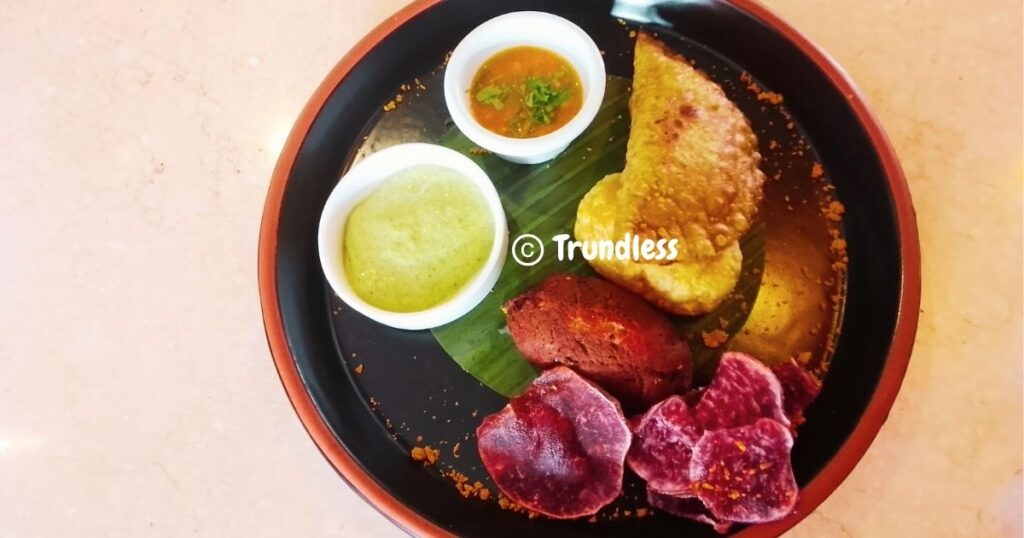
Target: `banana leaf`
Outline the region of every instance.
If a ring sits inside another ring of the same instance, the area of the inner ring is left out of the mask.
[[[524,267],[508,256],[494,289],[478,306],[457,321],[433,329],[434,336],[446,351],[460,366],[486,386],[508,397],[518,394],[536,377],[537,372],[517,350],[507,331],[505,317],[500,308],[505,301],[529,289],[550,274],[557,272],[594,274],[580,256],[574,261],[558,261],[551,237],[564,233],[572,234],[578,205],[584,195],[604,176],[623,170],[629,129],[628,100],[632,81],[618,77],[609,77],[602,107],[590,127],[554,160],[536,165],[518,165],[481,151],[455,128],[442,137],[439,143],[469,156],[487,172],[500,195],[508,220],[510,240],[527,233],[540,237],[545,243],[545,257],[534,266]],[[759,288],[764,260],[763,227],[756,227],[741,243],[744,265],[736,293],[714,312],[698,317],[672,317],[673,321],[691,346],[696,377],[706,379],[713,371],[718,352],[704,346],[700,333],[723,329],[731,336],[741,329]]]

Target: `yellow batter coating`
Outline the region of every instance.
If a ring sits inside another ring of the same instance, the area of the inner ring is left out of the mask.
[[[733,242],[730,246],[710,259],[699,261],[679,261],[662,265],[630,261],[594,259],[589,262],[599,274],[645,298],[649,302],[668,312],[684,315],[696,315],[712,311],[726,298],[738,282],[742,263],[742,255],[737,242]],[[614,224],[618,206],[617,197],[621,184],[621,174],[611,174],[603,179],[585,195],[579,206],[574,234],[578,241],[600,241],[614,237]]]
[[[638,35],[635,51],[633,92],[630,100],[631,132],[627,147],[627,161],[619,197],[620,207],[616,228],[620,236],[628,231],[646,238],[680,238],[682,259],[703,259],[729,248],[749,230],[761,199],[765,176],[758,168],[761,158],[757,150],[757,140],[745,116],[725,95],[722,89],[692,67],[688,61],[646,33]]]
[[[722,89],[692,67],[688,61],[646,33],[639,33],[635,49],[633,91],[630,101],[631,127],[624,172],[604,177],[585,197],[578,208],[575,235],[577,240],[619,240],[628,232],[646,239],[679,239],[677,261],[645,261],[593,260],[589,263],[603,276],[637,293],[664,310],[682,315],[697,315],[712,311],[735,289],[743,261],[738,241],[749,231],[763,195],[764,174],[758,169],[761,157],[757,150],[757,140],[745,116],[725,95]]]

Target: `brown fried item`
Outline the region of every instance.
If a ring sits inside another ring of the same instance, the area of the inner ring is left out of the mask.
[[[549,277],[535,288],[509,301],[504,305],[509,331],[517,347],[530,362],[541,369],[562,365],[569,367],[619,398],[628,407],[648,405],[689,386],[691,375],[690,350],[668,320],[637,296],[600,278],[559,274]]]
[[[679,256],[672,260],[647,260],[589,259],[592,268],[610,280],[637,293],[661,309],[675,314],[698,315],[713,311],[729,296],[739,280],[743,258],[738,242],[749,230],[763,195],[764,175],[759,169],[761,157],[757,150],[757,140],[746,118],[719,87],[691,66],[688,61],[643,31],[637,38],[634,62],[633,93],[630,100],[631,130],[624,172],[607,175],[590,190],[579,205],[575,227],[577,241],[616,241],[631,233],[645,239],[677,240]]]
[[[620,213],[616,228],[620,235],[631,232],[645,238],[680,238],[680,259],[686,261],[712,258],[735,243],[749,230],[761,199],[765,175],[758,169],[761,157],[757,150],[757,140],[746,117],[725,95],[722,89],[691,66],[685,58],[646,33],[640,32],[635,51],[633,92],[630,100],[631,132],[627,147],[627,164],[622,176],[619,197]]]
[[[662,265],[628,260],[595,258],[589,262],[596,271],[613,282],[636,293],[663,310],[680,315],[697,315],[712,311],[719,306],[738,283],[742,266],[742,254],[738,243],[734,243],[713,258],[695,261],[681,260]],[[611,174],[603,179],[587,193],[579,205],[574,233],[578,241],[599,241],[615,238],[614,226],[618,205],[617,199],[621,174]]]

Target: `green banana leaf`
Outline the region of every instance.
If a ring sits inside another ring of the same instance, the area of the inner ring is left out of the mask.
[[[584,195],[604,176],[623,170],[629,129],[628,100],[632,81],[618,77],[609,77],[602,107],[590,127],[554,160],[537,165],[521,165],[508,162],[492,154],[480,152],[474,144],[454,128],[441,138],[440,144],[466,154],[487,171],[500,196],[508,219],[510,242],[522,234],[530,233],[542,238],[546,250],[544,258],[534,266],[524,267],[508,256],[494,289],[480,304],[462,318],[433,330],[434,336],[446,351],[460,366],[486,386],[508,397],[518,394],[536,377],[537,372],[517,350],[507,331],[505,317],[500,308],[505,301],[529,289],[550,274],[557,272],[593,274],[587,263],[578,257],[575,261],[558,261],[550,237],[564,233],[572,234],[578,205]],[[701,317],[672,317],[673,321],[690,344],[697,379],[707,379],[713,371],[718,352],[703,345],[701,333],[722,329],[731,335],[740,330],[756,297],[764,262],[763,228],[756,227],[741,243],[744,259],[742,274],[735,294],[716,311]]]

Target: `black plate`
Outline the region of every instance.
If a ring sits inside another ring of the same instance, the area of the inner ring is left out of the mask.
[[[882,423],[904,373],[912,342],[919,299],[918,250],[911,206],[899,168],[882,134],[841,74],[805,41],[758,6],[710,2],[629,2],[629,11],[601,1],[509,1],[498,3],[467,0],[416,3],[370,36],[332,73],[299,120],[275,173],[261,233],[260,278],[268,336],[286,388],[310,434],[340,472],[377,507],[402,526],[419,533],[449,532],[467,536],[509,536],[716,535],[709,527],[662,515],[637,519],[623,513],[642,504],[639,483],[629,483],[617,517],[607,510],[597,523],[531,519],[498,508],[496,503],[463,498],[441,473],[449,464],[474,479],[484,479],[472,433],[482,417],[502,407],[506,399],[479,384],[450,360],[428,331],[408,332],[383,327],[344,307],[330,290],[320,270],[316,246],[317,222],[326,198],[346,168],[362,154],[402,141],[435,139],[451,126],[440,93],[439,69],[447,53],[476,25],[503,12],[536,9],[565,16],[585,29],[604,51],[609,75],[631,76],[632,41],[624,22],[653,30],[719,82],[750,118],[763,143],[785,137],[775,109],[768,109],[739,82],[739,73],[746,70],[763,88],[785,95],[785,108],[809,145],[801,153],[766,159],[766,173],[800,174],[820,160],[846,209],[844,228],[850,260],[844,316],[824,391],[808,412],[792,454],[796,476],[803,489],[798,512],[782,523],[753,527],[744,533],[776,534],[794,524],[829,494],[852,468]],[[382,105],[416,77],[428,89],[409,93],[413,114],[384,115]],[[822,232],[787,225],[783,210],[766,203],[769,239],[774,218],[777,238]],[[409,459],[410,446],[427,444],[442,449],[442,467],[425,468]],[[797,248],[782,240],[775,248],[780,254]],[[768,183],[767,189],[783,189],[787,182]]]

